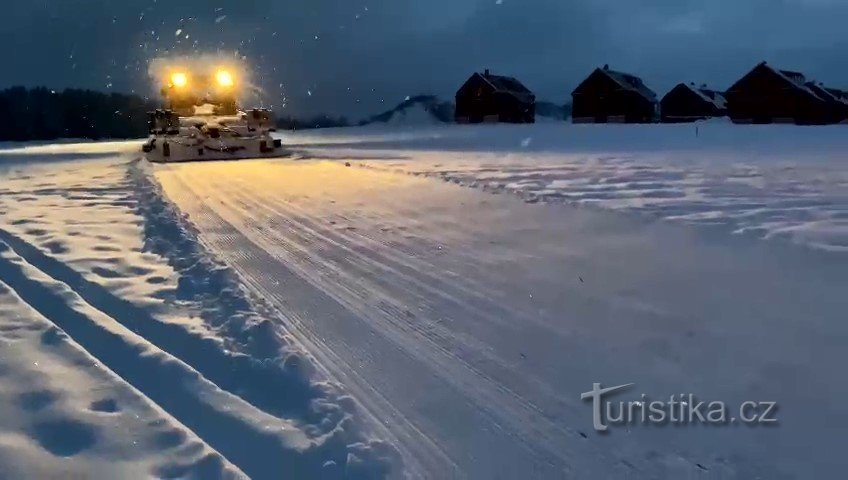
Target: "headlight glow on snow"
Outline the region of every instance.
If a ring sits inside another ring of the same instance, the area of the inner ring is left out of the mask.
[[[234,85],[234,80],[232,75],[229,71],[225,70],[217,70],[215,77],[218,85],[222,87],[229,88]]]
[[[186,74],[182,72],[176,72],[171,75],[171,83],[174,87],[181,88],[187,86],[188,82],[188,78]]]

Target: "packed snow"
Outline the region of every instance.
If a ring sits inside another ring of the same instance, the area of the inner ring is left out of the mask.
[[[839,477],[848,465],[838,446],[848,423],[840,365],[846,364],[848,264],[848,173],[844,127],[736,127],[720,122],[669,126],[577,126],[566,124],[458,126],[378,126],[281,134],[292,155],[278,160],[150,165],[138,159],[139,142],[18,146],[0,152],[0,420],[0,477],[47,477],[68,473],[88,478],[659,478],[780,478]],[[773,427],[719,426],[612,427],[607,435],[593,431],[591,406],[579,398],[595,384],[630,384],[655,398],[686,392],[735,404],[748,400],[777,401],[779,425]]]

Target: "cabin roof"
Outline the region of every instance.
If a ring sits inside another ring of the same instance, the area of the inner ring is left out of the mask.
[[[825,87],[823,84],[812,82],[807,82],[806,86],[821,98],[829,102],[834,102],[848,105],[848,98],[843,90]]]
[[[793,81],[801,84],[806,83],[805,75],[801,72],[780,69],[778,71],[779,73]]]
[[[517,79],[513,77],[492,74],[487,71],[481,74],[477,74],[493,87],[496,91],[514,93],[526,95],[532,95],[532,92]]]
[[[656,93],[646,86],[642,80],[642,79],[637,76],[624,72],[612,70],[605,66],[604,68],[599,68],[596,70],[610,78],[623,88],[638,93],[645,98],[649,100],[654,101],[657,97]]]
[[[818,100],[825,100],[814,92],[807,84],[805,76],[800,72],[788,70],[781,70],[773,67],[766,62],[762,62],[756,66],[754,70],[758,68],[763,68],[770,72],[779,78],[783,80],[792,87]],[[733,90],[739,82],[738,80],[729,90]],[[745,78],[748,74],[747,74],[741,78]]]
[[[708,88],[704,85],[697,87],[693,84],[689,83],[690,84],[683,83],[684,87],[688,89],[703,100],[714,105],[718,108],[722,109],[726,108],[726,99],[722,93]]]

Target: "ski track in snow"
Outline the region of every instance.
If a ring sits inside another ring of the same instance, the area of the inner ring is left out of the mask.
[[[37,273],[1,243],[2,259],[0,263],[0,316],[3,320],[0,338],[0,371],[3,377],[0,386],[0,450],[1,478],[139,478],[152,475],[162,478],[244,478],[243,474],[204,444],[199,438],[164,411],[152,406],[141,392],[128,386],[57,327],[57,323],[39,312],[63,313],[63,320],[76,321],[79,306],[65,312],[68,291],[59,285],[39,283],[23,279],[24,275]],[[39,298],[37,311],[25,302],[33,295],[42,293],[42,287],[53,291]],[[51,305],[52,295],[66,295],[57,305]]]
[[[60,146],[53,160],[59,162],[69,150],[82,150],[63,162],[44,165],[13,164],[4,168],[0,210],[7,221],[0,228],[0,294],[18,299],[13,318],[0,317],[2,331],[18,331],[20,311],[29,310],[47,326],[41,343],[72,344],[92,360],[92,375],[112,374],[118,389],[137,392],[138,411],[159,411],[170,431],[151,423],[149,435],[163,436],[163,447],[123,467],[118,463],[109,470],[100,465],[123,456],[119,447],[99,439],[96,429],[73,419],[36,423],[36,439],[55,457],[74,457],[69,471],[85,472],[86,479],[136,476],[219,478],[247,475],[253,478],[277,478],[284,473],[295,478],[384,478],[391,468],[401,471],[392,447],[367,437],[355,422],[355,405],[339,386],[315,375],[311,358],[288,340],[272,311],[244,290],[225,266],[215,262],[200,247],[180,216],[162,197],[148,175],[129,157],[119,155],[135,146],[123,143],[107,159],[79,160],[92,146]],[[27,476],[50,469],[35,467],[39,453],[20,461],[8,461],[10,473],[17,467]],[[75,454],[106,442],[99,456]],[[119,408],[107,397],[97,409]],[[0,457],[6,458],[8,451],[0,444]],[[0,439],[10,425],[0,425]],[[79,396],[73,385],[65,388]]]

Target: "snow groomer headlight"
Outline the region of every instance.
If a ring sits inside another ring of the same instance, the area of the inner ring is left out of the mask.
[[[219,88],[228,89],[233,88],[235,84],[234,78],[230,71],[225,69],[218,69],[215,74],[215,82]]]
[[[177,89],[183,89],[187,87],[189,82],[188,75],[183,72],[173,72],[170,77],[170,86]]]

